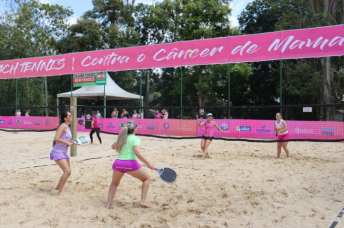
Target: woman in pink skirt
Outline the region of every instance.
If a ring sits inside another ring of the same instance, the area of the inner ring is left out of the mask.
[[[69,146],[72,146],[75,140],[71,140],[72,136],[71,130],[70,130],[69,126],[73,119],[71,113],[66,111],[61,112],[60,120],[61,124],[58,128],[54,139],[53,148],[50,154],[50,160],[54,160],[59,166],[62,169],[63,173],[58,184],[55,189],[58,190],[58,194],[61,195],[64,186],[68,178],[71,174],[70,159],[67,154]]]
[[[208,148],[210,144],[213,139],[214,131],[214,127],[216,127],[221,133],[225,134],[225,132],[221,129],[218,126],[215,121],[212,120],[213,116],[211,113],[208,113],[207,116],[207,121],[202,122],[202,120],[201,118],[198,127],[205,125],[205,130],[201,143],[201,148],[203,152],[202,160],[204,160],[206,156],[209,158],[210,158],[208,151]]]
[[[124,174],[128,174],[135,178],[139,179],[142,183],[141,198],[139,205],[143,207],[151,207],[146,201],[146,197],[148,190],[150,182],[150,177],[148,173],[141,165],[137,160],[139,160],[146,164],[148,168],[153,169],[153,165],[140,151],[140,140],[135,134],[137,130],[137,124],[133,121],[129,121],[122,129],[116,141],[112,145],[112,149],[116,150],[119,154],[112,167],[113,173],[112,181],[110,185],[108,195],[108,199],[105,207],[109,209],[110,207],[117,189]]]
[[[282,146],[284,150],[286,153],[288,159],[289,157],[289,151],[287,148],[288,141],[286,140],[289,140],[289,135],[286,122],[281,118],[283,118],[281,114],[282,113],[277,113],[276,116],[276,121],[274,124],[274,129],[277,134],[277,140],[283,142],[278,142],[277,145],[277,158],[280,158],[281,152],[281,150]]]

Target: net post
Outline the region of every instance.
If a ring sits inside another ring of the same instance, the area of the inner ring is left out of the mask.
[[[183,119],[183,109],[182,111],[183,103],[182,105],[183,98],[182,100],[183,92],[183,69],[181,66],[181,119]]]
[[[18,104],[17,99],[17,78],[15,79],[16,83],[16,99],[15,108],[16,106],[15,111],[15,115],[18,115],[16,114],[17,110],[17,102]]]
[[[73,74],[71,74],[71,97],[73,97],[73,92],[72,94],[73,88]]]
[[[143,74],[141,69],[140,72],[140,106],[141,116],[143,111],[142,108],[142,76]]]
[[[57,117],[59,117],[59,98],[57,96]]]
[[[42,107],[44,106],[44,77],[42,77]],[[44,109],[42,108],[42,117],[44,114]]]
[[[228,108],[230,105],[230,64],[228,64]],[[228,113],[228,119],[230,119],[230,109],[229,107],[227,111]]]
[[[106,104],[106,100],[105,87],[107,85],[104,85],[104,108],[103,112],[104,114],[103,118],[106,118],[106,107],[105,109]],[[106,79],[107,81],[107,78]]]
[[[283,96],[282,89],[283,91],[282,82],[282,75],[283,63],[281,59],[280,62],[280,106],[282,106],[282,94]],[[282,107],[280,107],[280,112],[282,115]]]
[[[70,105],[71,109],[70,112],[73,117],[73,123],[72,121],[71,126],[72,140],[75,140],[77,137],[77,97],[71,97],[70,100]],[[74,157],[77,156],[77,147],[76,145],[72,145],[70,151],[70,155]]]
[[[341,58],[341,62],[343,66],[343,71],[342,69],[343,75],[343,95],[342,100],[344,105],[344,55],[343,57],[342,55],[343,58]],[[344,121],[344,106],[343,107],[343,123]]]

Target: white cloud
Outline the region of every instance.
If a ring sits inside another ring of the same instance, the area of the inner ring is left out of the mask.
[[[68,19],[68,24],[72,25],[77,23],[77,21],[78,17],[71,17],[69,18]]]
[[[232,10],[232,15],[230,17],[230,21],[232,22],[232,26],[239,26],[238,17],[247,5],[248,4],[254,1],[252,0],[234,0],[234,1],[230,3],[230,7]]]
[[[229,19],[231,23],[231,25],[230,23],[231,27],[238,27],[239,25],[239,23],[237,17],[233,16],[230,16]]]
[[[161,0],[138,0],[134,2],[136,3],[135,4],[143,3],[144,4],[152,5],[157,2],[161,2]]]
[[[51,2],[48,0],[40,0],[38,1],[42,4],[47,4],[51,5]]]

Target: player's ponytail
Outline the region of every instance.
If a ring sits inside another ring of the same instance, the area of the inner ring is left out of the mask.
[[[281,113],[276,113],[277,116],[278,114],[281,118],[282,120],[283,118],[283,117]]]
[[[128,132],[128,128],[127,127],[123,127],[118,137],[117,142],[117,151],[120,155],[124,147],[127,137]]]
[[[60,115],[60,124],[64,123],[65,122],[65,118],[69,117],[68,116],[68,111],[65,110],[61,112]],[[53,148],[55,146],[56,142],[57,141],[53,140]]]

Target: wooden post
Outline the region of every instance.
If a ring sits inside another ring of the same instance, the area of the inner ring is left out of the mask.
[[[73,117],[73,121],[70,126],[72,134],[72,138],[74,141],[77,137],[77,97],[71,97],[70,100],[70,112]],[[77,156],[77,146],[73,145],[72,147],[71,145],[70,155],[73,156]]]

